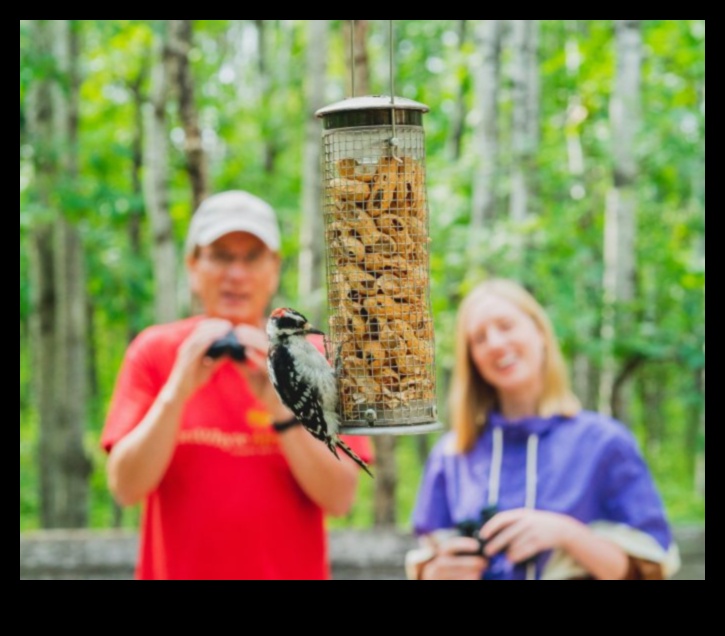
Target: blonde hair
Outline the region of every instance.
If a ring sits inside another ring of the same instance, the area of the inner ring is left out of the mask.
[[[544,309],[529,292],[516,282],[506,279],[490,279],[480,284],[467,294],[459,309],[457,323],[455,362],[449,398],[449,410],[455,436],[455,450],[464,454],[472,449],[485,424],[490,412],[499,407],[497,391],[478,373],[470,354],[468,329],[470,313],[474,306],[486,301],[488,297],[494,296],[511,302],[532,319],[543,335],[545,346],[545,356],[543,374],[543,393],[536,413],[543,418],[558,415],[573,416],[581,410],[581,404],[571,389],[566,365],[552,325]]]

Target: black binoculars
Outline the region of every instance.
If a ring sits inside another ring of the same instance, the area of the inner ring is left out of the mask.
[[[237,339],[233,331],[230,331],[227,335],[214,341],[206,353],[206,356],[213,359],[217,359],[222,357],[227,356],[238,362],[243,362],[246,358],[246,353],[245,348]]]
[[[497,514],[498,510],[497,505],[491,505],[484,508],[481,512],[478,519],[467,519],[455,524],[462,537],[463,536],[477,539],[479,545],[476,551],[468,554],[479,556],[483,556],[486,543],[486,541],[479,536],[479,531],[491,518]]]

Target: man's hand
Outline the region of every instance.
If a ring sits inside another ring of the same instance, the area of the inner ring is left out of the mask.
[[[269,348],[268,336],[264,330],[247,325],[239,325],[234,330],[237,339],[246,349],[246,360],[241,363],[234,362],[235,367],[246,379],[252,391],[265,405],[274,421],[286,421],[293,417],[293,413],[282,404],[270,380],[267,365],[267,356]]]
[[[176,445],[185,402],[203,385],[210,379],[222,362],[207,358],[206,353],[213,342],[230,331],[232,327],[231,323],[217,319],[207,319],[199,322],[179,348],[170,376],[162,390],[139,424],[115,444],[110,454],[107,466],[109,486],[117,501],[124,506],[131,506],[139,503],[160,484],[171,462]]]
[[[221,363],[221,360],[213,360],[205,356],[206,352],[214,341],[222,337],[231,330],[232,326],[230,322],[219,319],[208,319],[200,322],[179,348],[175,363],[164,391],[168,394],[171,399],[187,399],[193,395],[197,389],[206,384]]]

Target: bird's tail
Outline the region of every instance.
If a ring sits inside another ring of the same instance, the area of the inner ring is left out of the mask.
[[[352,459],[371,477],[375,477],[369,469],[367,464],[346,444],[341,439],[336,440],[336,444]]]

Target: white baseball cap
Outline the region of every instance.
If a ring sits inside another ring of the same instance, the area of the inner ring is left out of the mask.
[[[280,233],[276,215],[272,207],[261,199],[245,191],[233,190],[219,193],[206,198],[200,205],[194,215],[189,226],[186,243],[186,254],[192,253],[199,246],[207,246],[223,236],[233,232],[245,232],[256,236],[275,252],[280,250]]]

